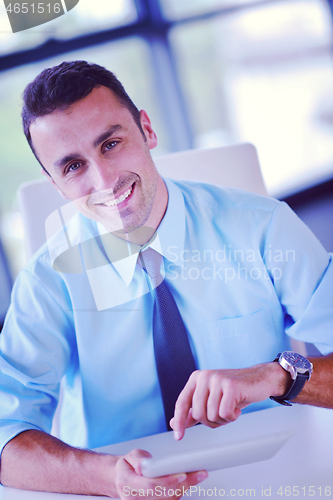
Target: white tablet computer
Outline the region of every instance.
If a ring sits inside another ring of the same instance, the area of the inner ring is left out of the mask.
[[[176,473],[197,471],[201,470],[212,471],[265,460],[272,458],[293,434],[290,430],[284,430],[282,431],[273,432],[243,439],[235,438],[230,442],[214,446],[202,447],[167,455],[157,458],[148,458],[141,461],[141,472],[146,477],[157,477]]]

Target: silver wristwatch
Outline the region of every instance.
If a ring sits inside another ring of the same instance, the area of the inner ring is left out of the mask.
[[[281,367],[290,373],[292,380],[291,386],[283,396],[277,397],[270,396],[271,399],[281,404],[291,406],[288,400],[294,400],[303,388],[306,381],[310,380],[313,369],[313,364],[308,359],[301,355],[292,351],[285,351],[279,354],[273,361],[280,363]]]

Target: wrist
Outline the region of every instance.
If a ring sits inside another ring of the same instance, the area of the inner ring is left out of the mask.
[[[74,475],[76,470],[80,482],[76,489],[76,493],[88,495],[106,496],[113,497],[118,497],[115,484],[116,476],[116,464],[118,460],[118,456],[104,454],[86,450],[74,449],[72,464],[68,464],[73,472]]]
[[[97,495],[106,496],[115,498],[119,496],[116,485],[116,466],[118,461],[120,457],[115,455],[98,454],[99,460],[97,464],[96,477],[97,482],[96,486],[98,489]]]
[[[290,402],[296,398],[303,389],[306,382],[310,380],[313,369],[312,363],[305,357],[293,351],[285,351],[279,354],[272,363],[278,363],[286,372],[290,374],[292,381],[286,392],[280,396],[275,397],[270,395],[270,398],[283,405],[291,406]]]
[[[273,382],[273,391],[271,395],[273,397],[283,397],[288,391],[292,383],[292,379],[290,373],[283,369],[279,363],[275,362],[269,363],[270,375],[271,379]]]

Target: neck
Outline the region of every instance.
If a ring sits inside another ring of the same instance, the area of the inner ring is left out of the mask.
[[[145,225],[138,228],[133,231],[127,233],[113,232],[115,236],[134,244],[141,246],[145,245],[153,236],[156,230],[156,229]]]
[[[168,192],[165,184],[162,178],[158,175],[158,182],[153,206],[150,214],[144,226],[139,227],[132,231],[128,232],[113,232],[116,236],[132,243],[142,246],[146,244],[150,240],[160,224],[166,212],[168,201]]]

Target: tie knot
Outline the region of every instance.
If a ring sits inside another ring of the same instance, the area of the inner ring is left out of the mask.
[[[149,247],[145,250],[140,253],[141,264],[143,268],[149,276],[152,282],[154,289],[164,280],[160,272],[161,264],[163,258],[161,254]]]

